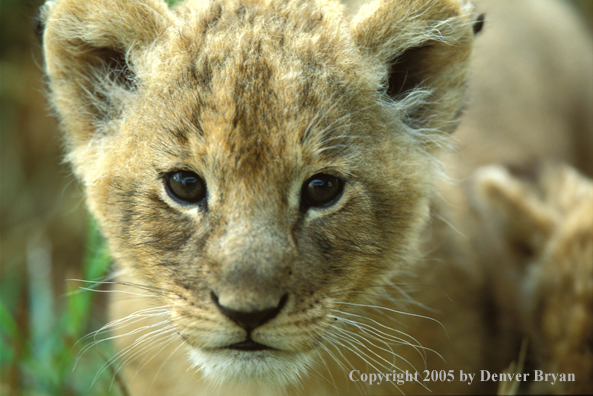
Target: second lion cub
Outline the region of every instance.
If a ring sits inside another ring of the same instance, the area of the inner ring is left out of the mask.
[[[522,332],[528,342],[529,358],[532,365],[542,373],[552,373],[575,376],[575,381],[532,381],[530,388],[531,393],[565,394],[570,393],[589,394],[593,392],[593,260],[593,182],[567,166],[546,164],[515,175],[501,166],[486,167],[478,172],[476,186],[482,201],[480,205],[513,255],[506,267],[500,266],[492,271],[509,271],[518,282],[520,297],[516,299],[516,320],[521,323]],[[501,293],[508,293],[509,281],[499,286]]]

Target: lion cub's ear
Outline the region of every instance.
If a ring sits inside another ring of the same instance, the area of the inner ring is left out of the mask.
[[[355,40],[365,57],[375,64],[383,74],[387,93],[393,100],[398,101],[410,96],[422,93],[423,101],[408,112],[407,123],[412,127],[436,129],[446,132],[451,132],[456,128],[464,101],[465,86],[468,75],[473,36],[474,7],[467,1],[457,0],[416,1],[412,0],[380,0],[362,6],[351,21],[351,31]]]
[[[51,92],[52,101],[58,112],[70,143],[75,146],[86,143],[112,120],[120,116],[127,102],[132,99],[138,85],[137,61],[144,52],[170,24],[168,7],[163,0],[50,0],[41,8],[41,23],[45,28],[43,35],[45,66]]]
[[[505,166],[487,166],[479,169],[476,173],[476,186],[478,203],[487,220],[504,238],[509,244],[511,249],[523,258],[531,259],[542,252],[559,220],[559,213],[543,200],[542,192],[538,190],[537,175],[528,176],[532,179],[522,179],[514,175]]]

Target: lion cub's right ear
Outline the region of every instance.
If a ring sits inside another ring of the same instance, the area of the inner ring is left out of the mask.
[[[48,77],[52,101],[59,115],[69,143],[76,147],[87,142],[112,120],[120,116],[127,102],[131,100],[138,87],[138,72],[136,62],[148,48],[171,23],[169,9],[163,0],[49,0],[41,9],[41,25],[45,27],[42,38],[46,73]]]

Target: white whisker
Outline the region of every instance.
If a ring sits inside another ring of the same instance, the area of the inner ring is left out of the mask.
[[[360,328],[363,331],[370,331],[378,337],[384,337],[397,343],[413,347],[425,361],[426,355],[421,351],[430,351],[440,356],[437,352],[429,348],[424,347],[412,336],[404,332],[387,326],[375,320],[359,315],[334,309],[333,311],[337,312],[343,315],[349,315],[369,321],[383,328],[405,336],[412,340],[415,343],[412,343],[403,338],[388,334],[367,324],[343,318],[338,318],[338,319],[346,322]]]
[[[174,326],[170,325],[164,329],[158,329],[143,335],[134,341],[134,342],[118,352],[107,361],[101,368],[94,377],[93,384],[101,374],[110,366],[118,360],[123,357],[131,351],[138,347],[143,341],[146,341],[163,334],[167,328]],[[128,334],[111,337],[109,339],[113,339],[129,335],[130,334],[138,333],[141,329],[143,330],[151,326],[145,326],[144,328],[136,329]],[[130,360],[126,359],[123,363],[127,363]],[[116,370],[116,375],[121,367],[121,366]]]
[[[439,324],[444,331],[449,338],[448,333],[446,329],[442,323],[438,320],[424,315],[415,314],[407,312],[400,311],[393,309],[385,307],[371,305],[365,304],[350,303],[344,302],[337,302],[337,304],[342,304],[361,307],[370,308],[375,308],[379,310],[383,310],[399,314],[415,317],[421,318],[433,321]]]

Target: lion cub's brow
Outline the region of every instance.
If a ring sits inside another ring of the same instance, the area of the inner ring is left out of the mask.
[[[234,87],[221,89],[217,92],[210,92],[197,81],[190,81],[179,102],[184,105],[174,108],[174,118],[161,122],[161,128],[170,136],[169,143],[155,147],[165,155],[185,161],[191,161],[193,157],[205,158],[209,156],[225,169],[253,174],[280,168],[296,166],[299,161],[317,168],[323,168],[354,154],[368,138],[369,127],[358,120],[369,107],[361,103],[358,110],[350,110],[351,105],[357,101],[354,94],[335,81],[323,79],[312,75],[304,78],[304,73],[296,73],[294,78],[284,78],[283,64],[263,67],[259,64],[267,65],[269,61],[255,53],[239,57],[245,62],[257,64],[245,77],[236,81]],[[211,79],[221,83],[236,71],[225,68]],[[319,91],[333,92],[331,101],[327,102],[327,94]],[[316,107],[311,111],[302,111],[316,103]]]

